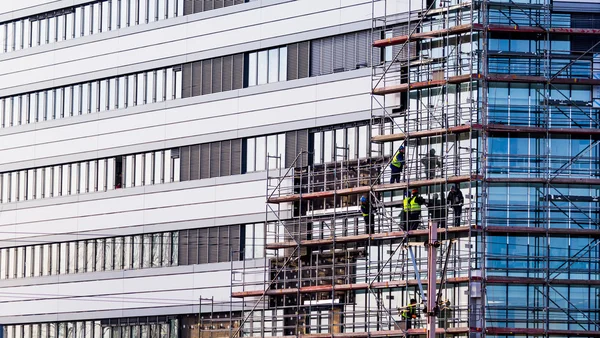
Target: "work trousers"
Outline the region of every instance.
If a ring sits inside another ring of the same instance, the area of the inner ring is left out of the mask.
[[[409,214],[409,230],[417,230],[421,222],[421,211],[411,211]]]
[[[453,206],[454,218],[454,226],[456,227],[460,226],[461,221],[462,207],[463,206]]]
[[[401,167],[397,167],[393,165],[390,165],[391,171],[391,175],[390,184],[396,183],[400,183],[401,181],[401,174],[404,165],[402,163]]]
[[[374,215],[366,215],[368,216],[363,216],[365,225],[365,233],[374,234],[375,232],[375,224]]]
[[[427,179],[434,179],[436,174],[436,170],[435,166],[433,167],[425,167],[424,170],[426,178]]]

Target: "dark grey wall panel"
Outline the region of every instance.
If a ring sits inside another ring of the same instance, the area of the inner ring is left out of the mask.
[[[180,181],[196,180],[203,178],[228,176],[241,174],[241,151],[242,139],[236,139],[210,143],[206,144],[181,147],[181,152]]]
[[[231,6],[244,3],[244,0],[184,0],[184,13],[185,15],[207,11]]]
[[[193,91],[192,72],[193,64],[184,64],[182,67],[182,97],[184,98],[193,96]]]
[[[310,76],[317,76],[357,69],[371,65],[371,46],[370,31],[363,31],[328,37],[311,41],[310,48]],[[380,48],[373,48],[373,56],[377,63],[380,57]]]

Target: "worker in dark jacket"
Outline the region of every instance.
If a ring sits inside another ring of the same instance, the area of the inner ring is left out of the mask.
[[[360,209],[364,220],[365,226],[365,232],[371,234],[373,234],[375,229],[375,223],[373,210],[371,210],[371,206],[369,200],[366,196],[362,196],[360,199]]]
[[[424,156],[421,160],[425,174],[426,179],[433,179],[435,178],[436,170],[437,167],[441,168],[441,162],[439,156],[436,155],[436,153],[435,149],[430,149],[430,150],[429,154]]]
[[[401,172],[403,171],[405,163],[405,148],[403,144],[397,151],[394,155],[390,164],[391,173],[391,177],[390,184],[397,183],[401,182]]]
[[[458,186],[454,185],[456,186],[452,186],[451,191],[448,193],[447,200],[448,205],[453,209],[454,219],[454,226],[456,227],[460,226],[460,220],[462,212],[462,208],[464,203],[464,198],[462,193]]]

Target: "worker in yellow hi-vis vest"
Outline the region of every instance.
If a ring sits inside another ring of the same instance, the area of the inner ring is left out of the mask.
[[[391,173],[391,177],[390,184],[396,183],[400,183],[401,179],[401,172],[403,171],[405,162],[405,148],[403,144],[397,151],[394,155],[390,164]]]
[[[416,299],[411,299],[409,305],[408,305],[400,311],[400,314],[402,318],[405,322],[405,329],[407,330],[412,328],[412,322],[418,318],[419,316],[417,312],[417,303]]]
[[[415,230],[419,227],[421,220],[421,206],[426,204],[426,201],[420,195],[418,189],[415,188],[411,190],[412,195],[408,199],[408,201],[404,201],[404,205],[408,205],[405,207],[408,211],[408,230]]]

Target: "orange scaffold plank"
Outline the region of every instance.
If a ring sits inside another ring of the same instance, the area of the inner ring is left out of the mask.
[[[481,74],[468,74],[450,77],[448,80],[436,80],[397,84],[373,89],[373,95],[382,95],[406,92],[410,90],[423,89],[442,86],[449,84],[457,84],[484,79]],[[600,85],[600,79],[582,78],[560,78],[548,79],[542,76],[515,75],[511,74],[490,74],[484,78],[489,82],[503,82],[526,83],[542,83],[563,84],[598,85]]]
[[[264,338],[338,338],[358,338],[381,337],[404,337],[408,335],[424,335],[427,330],[415,328],[404,331],[402,330],[386,330],[362,332],[329,333],[311,334],[302,334],[291,336],[267,336]],[[478,329],[472,329],[468,327],[456,327],[452,328],[436,328],[436,334],[454,334],[467,333],[473,331],[478,331]]]
[[[406,231],[393,231],[391,232],[383,232],[370,235],[366,234],[349,236],[345,236],[325,239],[307,240],[302,240],[300,243],[301,246],[320,246],[327,245],[360,242],[368,240],[369,238],[373,241],[379,241],[402,238],[406,235]],[[283,242],[270,243],[266,245],[266,248],[272,250],[295,247],[298,244],[294,241],[287,241]],[[449,233],[468,233],[471,227],[467,226],[461,226],[459,227],[438,228],[438,233],[441,234],[448,232]],[[408,232],[408,237],[423,236],[428,235],[428,229],[423,229],[421,230],[412,230]],[[473,229],[477,229],[477,227],[473,225]]]
[[[445,29],[443,29],[426,32],[421,32],[412,34],[411,36],[407,35],[403,35],[390,38],[377,40],[373,42],[373,47],[383,47],[395,45],[402,44],[408,41],[416,41],[424,39],[434,38],[438,37],[442,37],[446,35],[455,35],[470,32],[474,25],[472,24],[465,24],[461,25],[455,26]]]
[[[382,184],[373,186],[373,190],[377,192],[391,191],[401,189],[405,189],[409,187],[418,187],[449,183],[449,184],[466,182],[481,179],[481,177],[477,175],[462,175],[458,176],[452,176],[447,178],[439,178],[424,180],[420,180],[390,184]],[[297,201],[301,199],[312,199],[332,197],[336,195],[340,196],[356,194],[367,193],[371,190],[371,186],[359,186],[359,187],[331,190],[319,192],[307,193],[301,195],[297,194],[279,196],[275,196],[268,199],[268,203],[281,203]]]
[[[382,143],[403,140],[407,138],[420,138],[450,134],[457,134],[471,131],[472,130],[480,130],[484,129],[489,132],[498,133],[543,133],[571,135],[600,136],[600,128],[582,128],[578,127],[566,128],[549,128],[529,126],[505,125],[497,124],[489,124],[485,126],[478,124],[464,125],[447,128],[439,128],[427,130],[417,131],[406,133],[399,133],[384,135],[377,135],[372,137],[372,142]]]
[[[235,298],[258,297],[264,294],[267,296],[278,296],[301,293],[312,293],[321,292],[344,291],[365,290],[369,288],[369,283],[356,283],[354,284],[324,285],[302,287],[300,288],[270,289],[265,292],[264,290],[233,292],[231,297]],[[516,277],[504,276],[489,276],[484,280],[489,284],[546,284],[545,278]],[[398,280],[382,282],[375,282],[371,284],[370,288],[375,289],[383,289],[398,288],[418,285],[418,281],[414,279],[409,280]],[[548,282],[554,285],[600,285],[600,280],[576,279],[553,279]],[[470,278],[466,277],[457,277],[447,278],[446,282],[450,284],[456,284],[465,283],[471,281],[483,281],[483,278],[474,276]],[[422,279],[421,284],[427,284],[427,280]],[[436,283],[442,282],[437,279]]]
[[[420,138],[424,137],[437,136],[447,134],[455,134],[467,132],[473,129],[481,129],[481,125],[462,125],[448,128],[440,128],[427,130],[417,131],[405,133],[400,133],[385,135],[378,135],[372,137],[372,142],[379,142],[379,143],[403,140],[407,138]]]
[[[556,228],[544,229],[546,228],[508,226],[488,226],[485,230],[489,233],[500,233],[507,234],[511,233],[534,234],[545,235],[546,233],[553,234],[564,234],[586,236],[600,237],[600,230],[592,229]],[[323,246],[337,244],[354,243],[368,240],[369,238],[373,241],[379,241],[403,238],[405,235],[405,231],[394,231],[390,232],[382,232],[371,235],[365,234],[324,239],[306,240],[299,241],[301,246]],[[438,234],[449,233],[459,233],[468,234],[470,229],[477,230],[481,230],[481,227],[474,225],[472,227],[466,226],[443,228],[438,228]],[[281,242],[270,243],[266,244],[266,249],[271,250],[275,250],[287,248],[293,248],[299,244],[294,241],[285,241]],[[408,237],[428,236],[428,229],[421,230],[412,230],[408,232]]]
[[[486,28],[481,24],[476,23],[474,24],[466,24],[454,26],[449,28],[436,30],[428,32],[420,32],[409,35],[402,35],[384,39],[380,39],[373,42],[373,47],[384,47],[406,43],[426,39],[441,37],[448,35],[456,35],[470,32],[471,30],[476,31],[482,31]],[[600,35],[600,29],[588,28],[576,28],[554,27],[546,28],[531,26],[489,24],[487,28],[488,32],[508,32],[529,33],[540,34],[548,32],[552,34],[583,35]]]
[[[467,74],[465,75],[460,75],[451,77],[447,80],[442,79],[440,80],[435,80],[407,83],[401,84],[378,88],[373,89],[372,93],[375,95],[382,95],[396,93],[406,92],[410,90],[421,89],[443,86],[449,83],[452,84],[458,84],[467,82],[482,78],[481,74]]]
[[[230,295],[234,298],[254,297],[261,296],[266,293],[267,296],[278,296],[290,294],[323,292],[342,291],[365,290],[370,288],[373,289],[384,289],[397,288],[409,286],[418,285],[418,280],[393,280],[395,281],[375,282],[369,285],[369,283],[342,284],[336,285],[326,285],[310,286],[298,288],[272,289],[266,291],[261,290],[234,292]],[[469,277],[455,277],[445,280],[449,283],[463,283],[469,281]],[[422,280],[421,284],[427,284],[427,280]],[[439,279],[437,283],[441,282]]]

